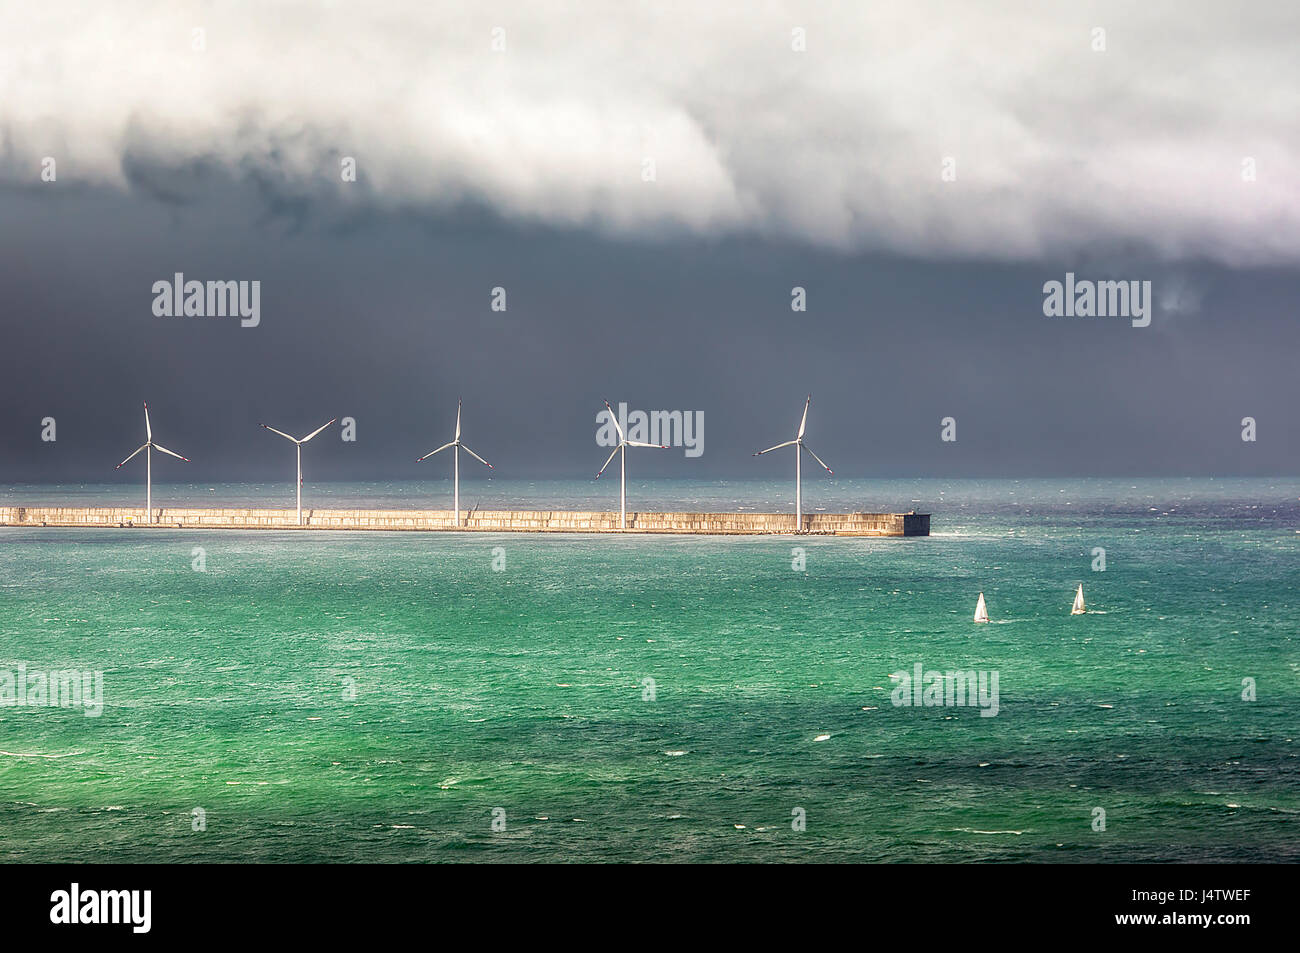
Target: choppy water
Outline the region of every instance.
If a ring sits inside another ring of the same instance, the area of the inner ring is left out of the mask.
[[[103,670],[105,711],[93,719],[74,709],[0,707],[0,858],[7,861],[284,860],[314,861],[623,860],[1111,861],[1299,859],[1299,481],[809,482],[810,508],[931,510],[935,536],[910,540],[64,530],[0,530],[0,668]],[[997,670],[1001,710],[893,707],[889,674],[919,662],[929,669]],[[790,509],[785,483],[688,484],[629,484],[638,509]],[[608,494],[583,483],[462,485],[466,505],[607,506]],[[320,505],[438,505],[447,484],[310,486]],[[0,502],[134,503],[135,487],[7,488]],[[255,503],[284,488],[155,486],[158,503]],[[1068,616],[1079,581],[1095,614]],[[996,624],[969,621],[981,589]],[[1091,571],[1094,547],[1106,548],[1106,571]],[[1245,677],[1256,679],[1258,701],[1241,700]],[[205,810],[206,831],[193,831],[192,809]],[[1106,831],[1092,830],[1095,807],[1106,810]],[[806,571],[792,569],[795,546],[805,550]],[[791,829],[797,807],[806,812],[807,830]],[[492,831],[494,808],[504,810],[505,831]],[[203,547],[207,571],[194,571],[195,547]]]

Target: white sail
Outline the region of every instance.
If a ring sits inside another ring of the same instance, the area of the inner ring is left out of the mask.
[[[979,623],[986,623],[990,622],[983,593],[980,592],[974,617],[974,622]]]
[[[1077,590],[1072,609],[1071,615],[1084,614],[1086,611],[1083,592],[1081,583]]]

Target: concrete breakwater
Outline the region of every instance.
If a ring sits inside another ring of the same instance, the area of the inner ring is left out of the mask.
[[[627,529],[620,530],[618,512],[544,511],[467,511],[458,528],[453,510],[341,510],[303,509],[303,524],[299,527],[294,509],[225,509],[153,508],[154,528],[494,532],[742,535],[789,534],[797,531],[794,514],[724,513],[627,513]],[[0,525],[23,527],[145,527],[148,522],[145,508],[35,507],[0,507]],[[814,535],[865,536],[928,536],[930,529],[930,515],[911,513],[816,513],[803,515],[803,532]]]

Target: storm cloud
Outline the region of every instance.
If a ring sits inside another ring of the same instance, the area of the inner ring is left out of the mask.
[[[184,172],[202,167],[257,186],[272,203],[326,214],[485,210],[510,223],[641,239],[733,238],[796,243],[843,253],[880,251],[918,257],[1018,261],[1135,249],[1155,260],[1291,266],[1300,256],[1300,61],[1294,54],[1300,11],[1295,4],[1185,2],[1040,4],[1014,2],[873,4],[801,3],[335,3],[244,0],[186,5],[135,0],[99,5],[57,1],[6,5],[0,49],[0,176],[12,184],[37,183],[45,159],[54,159],[60,180],[185,200]],[[356,182],[344,182],[340,169],[355,159]]]

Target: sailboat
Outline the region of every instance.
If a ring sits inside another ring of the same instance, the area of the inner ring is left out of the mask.
[[[1083,592],[1081,583],[1079,584],[1071,611],[1072,615],[1084,614],[1086,610]]]
[[[986,623],[990,622],[983,593],[980,592],[974,617],[974,622],[979,623]]]

